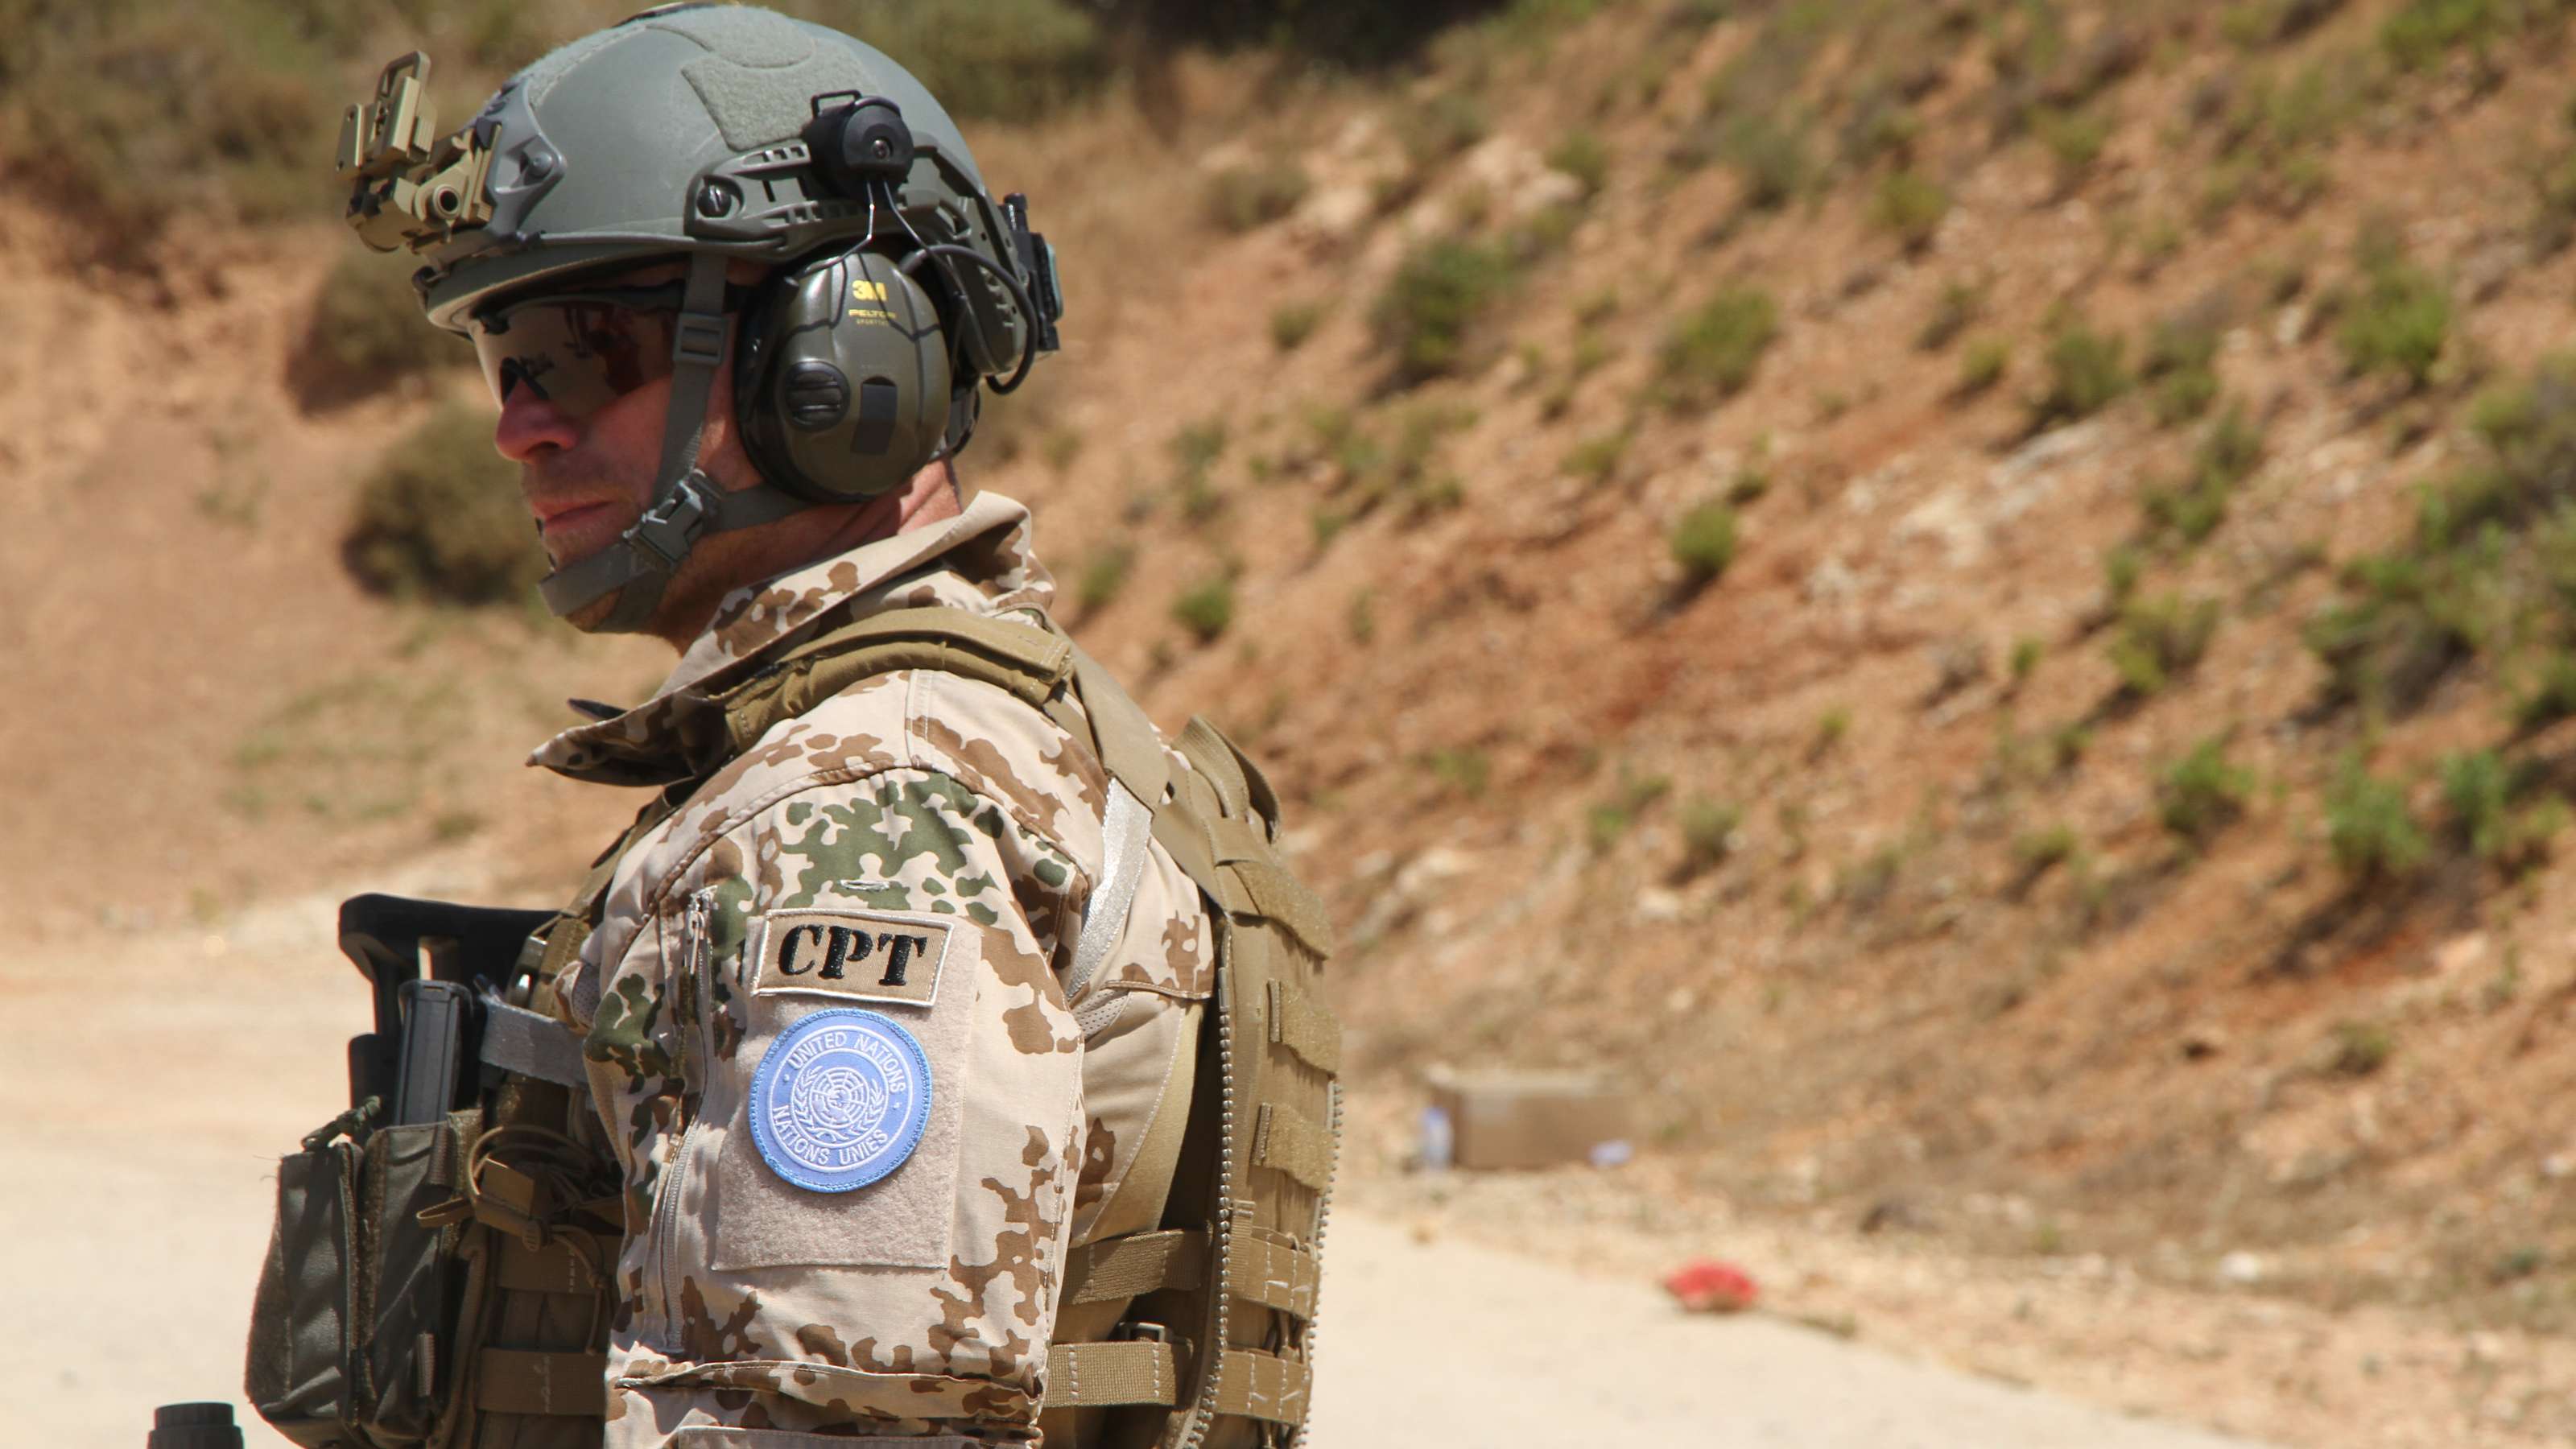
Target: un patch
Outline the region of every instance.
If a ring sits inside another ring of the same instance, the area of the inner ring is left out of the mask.
[[[915,1151],[928,1121],[932,1092],[930,1070],[921,1046],[902,1025],[878,1013],[861,1010],[825,1010],[800,1020],[769,1047],[754,1074],[750,1107],[751,1128],[761,1157],[780,1178],[814,1192],[845,1192],[872,1184],[898,1168]]]

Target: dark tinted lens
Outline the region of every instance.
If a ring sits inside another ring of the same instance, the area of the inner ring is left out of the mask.
[[[516,390],[523,387],[573,417],[585,416],[630,390],[670,374],[674,313],[592,300],[567,299],[524,303],[474,325],[473,336],[485,378],[496,400],[506,405]]]

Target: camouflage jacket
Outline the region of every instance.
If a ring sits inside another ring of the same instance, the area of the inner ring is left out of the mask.
[[[1175,1045],[1213,983],[1212,936],[1197,890],[1156,845],[1119,944],[1079,1003],[1062,986],[1102,854],[1106,778],[1085,748],[1005,690],[941,672],[878,674],[783,723],[723,766],[627,853],[611,878],[605,914],[564,980],[564,1013],[585,1038],[592,1094],[624,1168],[627,1226],[609,1355],[608,1445],[751,1443],[817,1428],[937,1443],[1021,1443],[1032,1439],[1062,1268],[1071,1243],[1151,1227],[1154,1204],[1125,1201],[1118,1190],[1161,1100]],[[575,778],[628,785],[685,779],[684,697],[734,682],[828,623],[934,602],[989,614],[1045,608],[1053,584],[1029,551],[1026,509],[988,493],[952,520],[870,544],[730,597],[652,702],[557,736],[533,760]],[[1073,1014],[1097,992],[1128,993],[1124,1008],[1085,1046]]]

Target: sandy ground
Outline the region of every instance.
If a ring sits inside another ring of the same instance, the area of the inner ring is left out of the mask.
[[[1329,1243],[1332,1278],[1323,1312],[1313,1441],[1322,1449],[1410,1445],[1489,1446],[1559,1443],[1831,1449],[2212,1449],[2250,1442],[2118,1416],[2061,1398],[1910,1361],[1764,1315],[1724,1318],[1681,1314],[1655,1288],[1633,1279],[1594,1277],[1446,1238],[1428,1242],[1379,1218],[1336,1216]]]
[[[4,1151],[18,1187],[0,1201],[0,1280],[9,1283],[14,1307],[0,1331],[0,1401],[12,1405],[9,1442],[69,1446],[138,1444],[158,1402],[234,1396],[250,1288],[265,1238],[273,1157],[335,1108],[342,1084],[337,1043],[366,1023],[359,981],[329,947],[329,900],[315,897],[206,930],[117,934],[0,961],[0,992],[12,1046],[0,1063],[0,1093],[12,1104]],[[1538,1424],[1594,1442],[1775,1445],[2208,1446],[2230,1441],[2164,1428],[1891,1356],[1772,1318],[1688,1318],[1635,1276],[1589,1277],[1360,1212],[1339,1217],[1316,1443],[1327,1446],[1523,1443]],[[403,886],[427,894],[455,886],[428,875]]]

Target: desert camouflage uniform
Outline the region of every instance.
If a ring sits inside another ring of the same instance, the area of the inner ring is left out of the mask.
[[[608,1445],[805,1442],[787,1431],[829,1429],[936,1443],[1022,1443],[1032,1439],[1061,1274],[1070,1243],[1153,1227],[1153,1204],[1121,1203],[1118,1187],[1162,1101],[1173,1050],[1213,983],[1211,933],[1197,890],[1157,845],[1120,942],[1082,1002],[1068,1003],[1061,984],[1102,858],[1106,776],[1054,722],[999,688],[937,671],[882,673],[767,732],[633,847],[612,876],[605,915],[567,976],[564,1012],[585,1035],[592,1092],[624,1167],[627,1226],[609,1362]],[[748,1085],[766,1049],[797,1021],[834,1000],[760,991],[763,928],[777,913],[816,909],[883,920],[892,911],[951,927],[931,1004],[848,1003],[898,1019],[923,1046],[933,1083],[931,1117],[915,1151],[880,1182],[845,1193],[808,1192],[771,1171],[749,1130]],[[954,520],[876,542],[730,597],[651,703],[554,738],[533,759],[578,780],[659,785],[688,775],[707,748],[691,697],[735,683],[828,624],[894,608],[940,603],[987,614],[1044,609],[1053,583],[1029,552],[1026,509],[987,493]],[[1073,1012],[1102,992],[1124,993],[1125,1007],[1085,1048]]]

